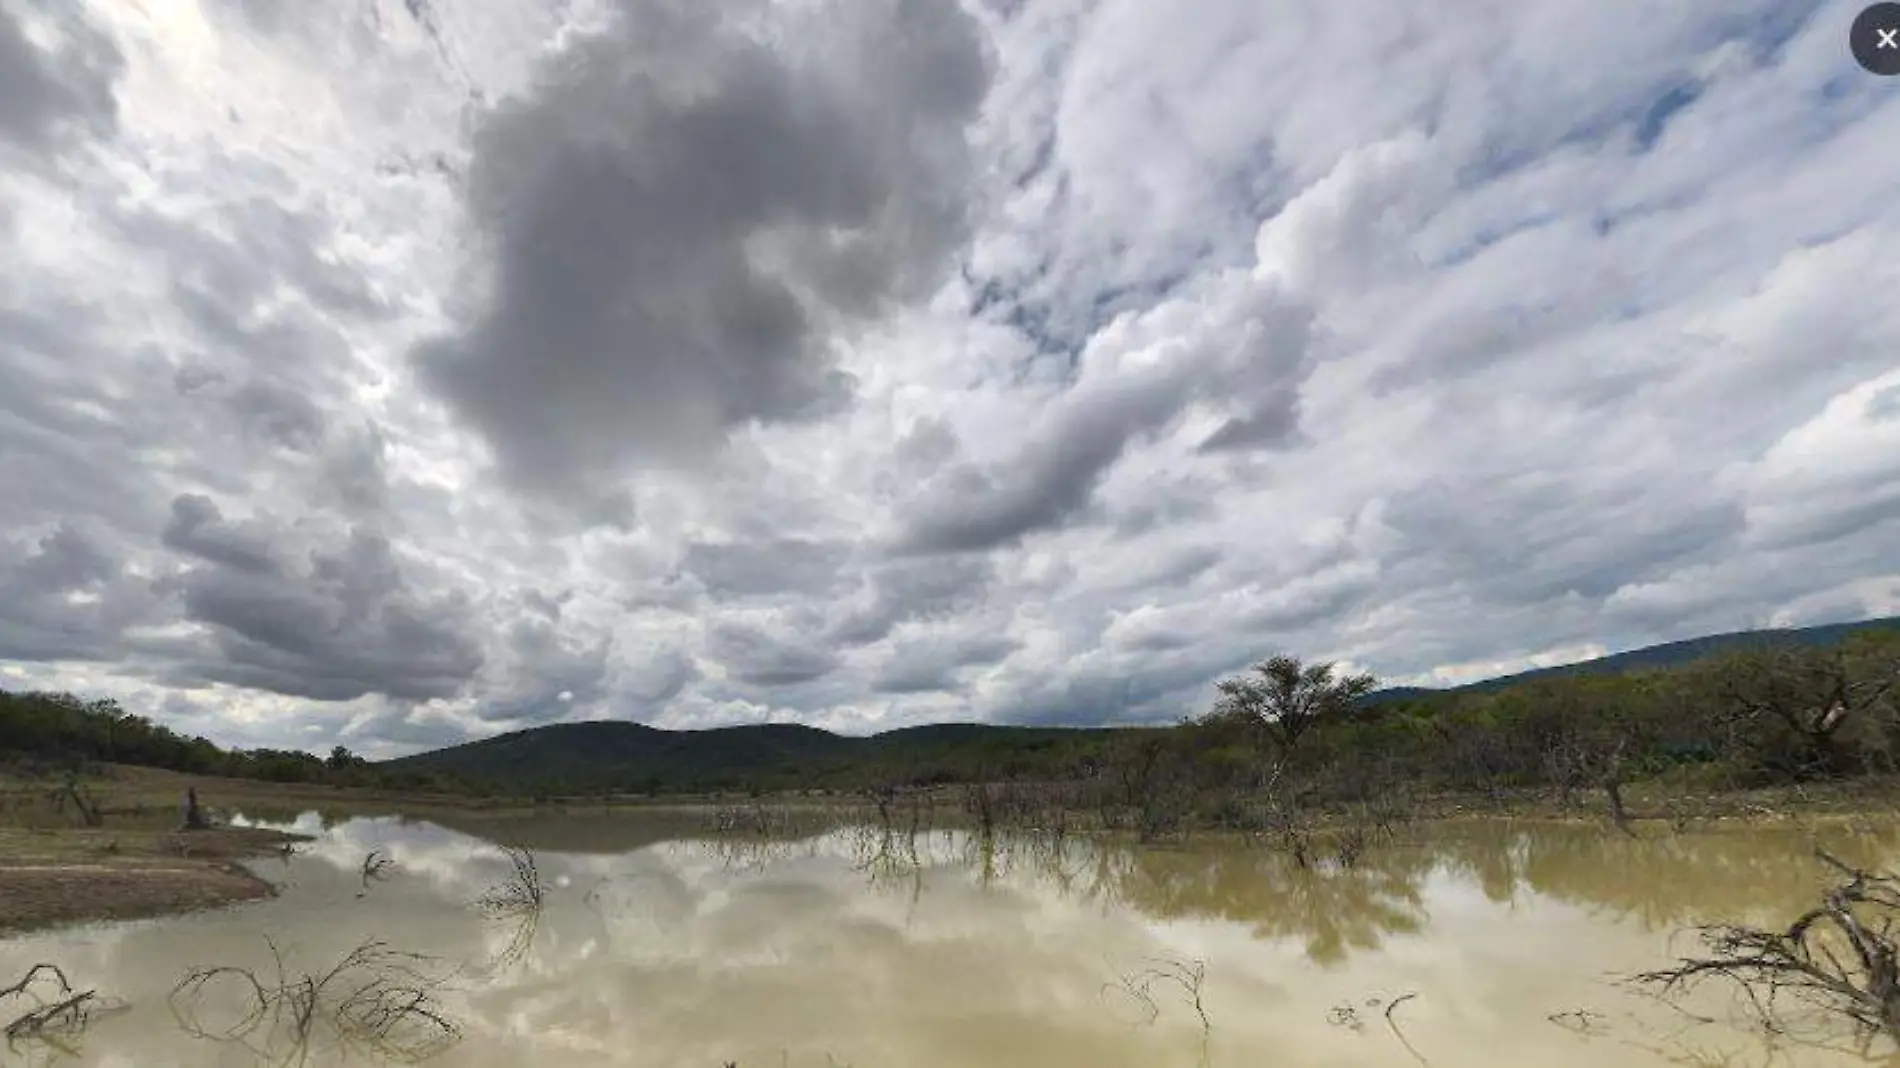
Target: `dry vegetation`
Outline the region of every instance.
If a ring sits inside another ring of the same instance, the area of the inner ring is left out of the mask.
[[[444,1009],[437,995],[447,980],[430,970],[434,960],[369,941],[354,948],[327,969],[305,973],[289,967],[278,947],[267,939],[273,963],[268,974],[230,965],[194,969],[177,984],[168,1000],[176,1020],[185,1033],[204,1040],[239,1045],[270,1065],[302,1065],[317,1051],[372,1057],[404,1065],[418,1063],[451,1048],[461,1037],[460,1029]],[[235,988],[239,1011],[219,1014],[217,990]]]
[[[533,852],[523,849],[505,849],[505,854],[511,869],[508,877],[491,887],[473,902],[474,909],[487,920],[510,925],[508,939],[481,970],[488,974],[493,974],[512,966],[524,957],[532,946],[545,905],[545,889]]]
[[[4,1033],[8,1050],[18,1052],[25,1046],[40,1045],[70,1057],[77,1055],[76,1043],[98,1014],[123,1007],[118,1003],[102,997],[94,989],[78,990],[60,968],[53,964],[41,963],[33,966],[14,984],[0,989],[0,1019],[6,1020]]]
[[[1900,1038],[1900,944],[1896,943],[1896,920],[1900,920],[1900,877],[1861,870],[1817,849],[1817,858],[1838,876],[1838,881],[1822,893],[1820,902],[1779,930],[1732,924],[1709,925],[1699,931],[1703,953],[1681,960],[1673,967],[1639,974],[1634,981],[1667,996],[1685,993],[1710,980],[1726,983],[1743,1000],[1759,1025],[1773,1036],[1823,1043],[1835,1022],[1846,1021],[1853,1050],[1866,1057],[1879,1043],[1892,1047]]]

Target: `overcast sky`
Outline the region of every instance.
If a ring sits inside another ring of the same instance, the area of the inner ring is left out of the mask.
[[[1343,661],[1392,681],[1452,682],[1700,633],[1900,613],[1900,84],[1861,73],[1845,46],[1857,3],[1300,0],[343,0],[0,0],[0,685],[101,695],[215,741],[398,753],[555,719],[624,718],[678,728],[782,719],[856,733],[933,720],[1079,724],[1167,721],[1206,708],[1212,679],[1276,650]]]

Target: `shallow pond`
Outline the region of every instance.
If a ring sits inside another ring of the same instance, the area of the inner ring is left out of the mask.
[[[692,818],[622,815],[451,822],[353,819],[325,827],[311,814],[293,827],[321,836],[293,856],[254,865],[283,890],[277,899],[227,912],[44,934],[0,943],[0,976],[46,960],[125,1008],[98,1016],[68,1051],[27,1043],[15,1059],[118,1066],[314,1064],[423,1055],[441,1066],[595,1065],[1117,1068],[1121,1066],[1471,1066],[1851,1064],[1861,1060],[1804,1044],[1770,1043],[1713,987],[1682,1012],[1616,981],[1694,947],[1685,926],[1713,920],[1783,923],[1812,903],[1825,875],[1808,857],[1815,837],[1854,863],[1889,864],[1900,856],[1900,836],[1888,825],[1728,829],[1678,834],[1648,827],[1639,841],[1594,828],[1469,824],[1413,830],[1348,866],[1298,870],[1279,852],[1228,839],[1165,847],[997,838],[941,830],[903,839],[854,828],[774,841],[709,837]],[[532,850],[535,908],[505,846]]]

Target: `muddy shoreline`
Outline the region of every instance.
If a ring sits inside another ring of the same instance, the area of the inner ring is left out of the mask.
[[[105,828],[7,828],[0,828],[0,937],[84,923],[160,917],[234,905],[274,896],[275,887],[239,863],[245,859],[272,855],[308,838],[255,828],[225,828],[188,832],[158,832]]]

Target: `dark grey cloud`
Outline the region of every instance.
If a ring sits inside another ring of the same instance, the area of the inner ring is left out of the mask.
[[[1394,497],[1387,520],[1405,541],[1408,563],[1396,566],[1426,572],[1414,579],[1454,582],[1496,604],[1518,606],[1574,595],[1595,601],[1688,562],[1717,557],[1731,547],[1745,528],[1741,506],[1704,487],[1699,493],[1675,482],[1645,487],[1618,482],[1592,488],[1575,482],[1542,484],[1529,480],[1483,484],[1445,480]]]
[[[517,619],[505,628],[501,645],[513,668],[503,682],[476,702],[475,714],[484,720],[538,722],[600,713],[607,690],[612,639],[604,635],[588,641],[576,641],[563,633],[560,624],[542,619]]]
[[[963,669],[1000,661],[1022,647],[1022,642],[1003,635],[961,635],[950,637],[938,636],[927,639],[907,639],[897,643],[870,682],[870,688],[879,694],[926,694],[932,690],[956,690],[956,674]]]
[[[317,449],[326,437],[327,421],[323,412],[307,395],[269,381],[253,381],[232,392],[230,403],[238,417],[252,433],[266,442],[295,452],[308,453]]]
[[[411,752],[444,748],[471,741],[485,732],[479,726],[422,706],[388,707],[363,718],[340,736],[340,741],[354,745],[366,744],[365,755],[379,757]]]
[[[147,588],[122,576],[119,557],[93,533],[76,523],[64,522],[40,536],[13,540],[0,535],[0,661],[113,660],[125,654],[121,636],[128,625],[150,619],[154,600]]]
[[[1766,548],[1819,548],[1857,534],[1894,525],[1900,518],[1900,460],[1887,470],[1869,473],[1859,479],[1842,479],[1793,500],[1777,502],[1772,516],[1763,514],[1749,532],[1751,543]]]
[[[1321,628],[1347,617],[1352,610],[1367,602],[1379,591],[1380,572],[1377,567],[1364,561],[1350,561],[1289,580],[1241,613],[1236,622],[1241,633],[1271,635],[1295,634]]]
[[[1279,396],[1257,403],[1245,414],[1232,417],[1198,447],[1204,452],[1224,452],[1266,447],[1282,447],[1298,438],[1300,431],[1300,404],[1297,392],[1287,391]]]
[[[874,692],[888,694],[905,694],[956,690],[956,673],[963,668],[998,663],[1020,648],[1020,643],[1005,636],[965,636],[916,639],[899,641],[873,677],[871,685]]]
[[[635,701],[639,719],[648,718],[686,690],[688,686],[702,677],[702,673],[692,659],[676,648],[659,648],[631,654],[622,680],[626,691]]]
[[[1892,385],[1879,390],[1869,398],[1866,408],[1866,414],[1869,419],[1878,422],[1900,420],[1900,385]]]
[[[0,291],[0,487],[8,487],[9,520],[23,526],[88,515],[127,530],[141,525],[167,499],[151,485],[148,470],[124,457],[163,439],[156,425],[171,410],[149,402],[143,383],[128,373],[111,381],[83,372],[110,359],[110,340],[100,328],[94,310],[80,303],[32,293],[22,294],[14,307]],[[126,404],[125,394],[134,393],[145,403]]]
[[[1188,526],[1216,515],[1223,492],[1228,490],[1228,483],[1222,479],[1185,474],[1162,485],[1153,486],[1143,498],[1111,514],[1112,527],[1117,536],[1124,539],[1134,539],[1169,528]]]
[[[321,461],[320,489],[317,503],[333,508],[345,515],[361,518],[372,517],[383,513],[389,508],[391,491],[387,457],[387,438],[380,426],[372,422],[332,436]]]
[[[1129,315],[1104,328],[1083,356],[1079,378],[1051,401],[1024,441],[1010,456],[988,464],[965,462],[947,466],[905,508],[898,540],[899,551],[937,553],[981,551],[1013,545],[1029,534],[1063,528],[1092,513],[1097,487],[1130,447],[1173,426],[1193,403],[1240,410],[1210,442],[1218,451],[1283,449],[1300,441],[1300,390],[1312,367],[1312,309],[1274,283],[1229,272],[1214,277],[1139,315]]]
[[[816,641],[807,642],[771,633],[763,627],[743,622],[729,621],[715,624],[708,633],[706,648],[708,657],[724,668],[731,678],[751,686],[768,687],[796,685],[820,679],[838,669],[842,662],[838,655]]]
[[[734,426],[822,418],[849,401],[851,379],[831,366],[827,337],[834,317],[865,315],[930,291],[965,235],[966,130],[988,82],[987,62],[973,21],[954,4],[890,0],[776,8],[625,0],[609,28],[574,43],[542,65],[527,92],[497,104],[476,131],[466,209],[483,242],[481,306],[460,332],[425,344],[414,353],[421,378],[489,441],[506,476],[524,493],[583,501],[598,491],[594,484],[642,464],[697,464]],[[772,42],[744,28],[750,18],[789,20]]]
[[[348,232],[348,222],[320,203],[291,205],[255,195],[220,204],[214,213],[173,213],[142,206],[112,204],[101,220],[134,246],[167,259],[174,306],[194,320],[212,341],[238,344],[241,352],[257,339],[259,328],[249,322],[253,313],[269,305],[284,286],[308,300],[320,312],[375,321],[394,313],[389,301],[362,274],[338,256],[335,246]],[[281,174],[233,175],[283,185]],[[284,328],[273,320],[265,328]]]
[[[839,587],[852,547],[843,544],[788,538],[760,544],[692,542],[687,546],[679,568],[697,579],[710,595],[723,599],[795,594],[807,597],[829,595]]]
[[[215,502],[201,494],[184,494],[173,500],[171,517],[161,534],[161,541],[167,547],[209,562],[254,575],[276,575],[281,573],[281,565],[274,555],[269,531],[227,523]]]
[[[90,23],[79,4],[0,3],[0,143],[9,142],[35,151],[53,148],[70,135],[99,136],[112,133],[117,121],[116,83],[125,68],[124,57],[111,39]],[[29,39],[20,11],[27,10],[59,37],[50,50]]]
[[[171,580],[186,619],[201,624],[211,632],[207,647],[152,644],[147,651],[181,658],[167,673],[169,677],[218,682],[322,701],[346,701],[374,693],[409,701],[456,696],[483,665],[483,647],[470,631],[467,601],[457,594],[436,594],[413,585],[386,537],[360,529],[309,550],[304,566],[289,566],[290,554],[271,546],[262,530],[230,530],[209,500],[189,496],[178,499],[165,541],[200,560]]]
[[[1000,721],[1027,726],[1088,726],[1106,723],[1129,724],[1175,722],[1208,706],[1213,680],[1260,657],[1259,649],[1216,642],[1199,648],[1158,652],[1143,657],[1114,660],[1101,659],[1077,665],[1058,675],[1044,676],[1014,690],[1000,704]]]
[[[828,640],[851,648],[883,640],[898,624],[915,620],[941,619],[980,606],[994,575],[994,564],[981,556],[919,558],[891,560],[867,571],[859,595],[845,603],[841,616],[828,631]]]
[[[1065,398],[1045,429],[1019,455],[990,467],[964,462],[944,472],[926,494],[908,509],[899,543],[901,551],[935,553],[983,551],[1013,543],[1032,532],[1060,527],[1090,505],[1096,485],[1137,434],[1160,428],[1179,414],[1189,385],[1175,376],[1155,375],[1083,390]]]
[[[205,6],[213,14],[219,16],[234,16],[253,28],[267,34],[281,33],[297,25],[297,18],[307,13],[310,8],[293,0],[214,0]]]

